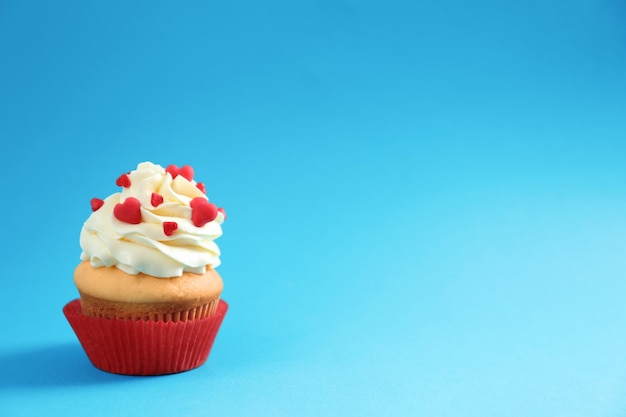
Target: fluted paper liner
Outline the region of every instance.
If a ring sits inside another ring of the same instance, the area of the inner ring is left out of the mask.
[[[63,312],[78,338],[92,364],[101,370],[117,374],[136,375],[161,375],[181,372],[196,368],[203,364],[207,359],[218,331],[228,308],[226,301],[220,300],[216,313],[210,317],[185,321],[171,322],[99,318],[83,316],[79,299],[75,299],[64,307]]]

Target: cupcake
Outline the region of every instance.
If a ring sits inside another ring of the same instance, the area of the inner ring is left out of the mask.
[[[66,305],[64,312],[92,363],[100,369],[115,373],[138,375],[152,375],[182,372],[204,364],[228,306],[220,297],[223,287],[222,279],[215,269],[220,263],[220,251],[214,241],[222,234],[221,225],[225,219],[225,211],[209,201],[203,184],[195,181],[193,169],[189,166],[178,167],[173,164],[165,168],[149,162],[139,163],[136,170],[121,175],[115,183],[122,190],[103,199],[91,199],[92,214],[84,224],[80,235],[81,261],[73,275],[80,298]]]

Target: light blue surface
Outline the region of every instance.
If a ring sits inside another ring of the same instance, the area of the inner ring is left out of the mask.
[[[3,146],[1,302],[5,316],[0,341],[0,416],[54,415],[91,417],[119,415],[174,416],[623,416],[626,412],[626,36],[626,6],[618,0],[500,2],[327,0],[299,2],[29,2],[5,1],[0,4],[0,134]],[[115,178],[143,161],[193,165],[211,197],[229,212],[221,239],[224,295],[231,307],[207,364],[196,370],[166,377],[138,378],[111,375],[92,368],[60,310],[77,295],[71,277],[80,253],[78,236],[92,197],[115,193]]]

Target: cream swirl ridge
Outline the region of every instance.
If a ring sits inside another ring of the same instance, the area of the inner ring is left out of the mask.
[[[94,211],[84,224],[80,234],[81,259],[90,261],[93,267],[114,266],[129,274],[142,273],[162,278],[180,276],[185,272],[204,274],[207,266],[214,268],[220,265],[218,246],[214,242],[222,233],[221,225],[225,218],[224,212],[208,201],[202,183],[196,183],[193,179],[193,170],[187,166],[180,169],[172,165],[166,168],[149,162],[139,163],[136,170],[118,177],[117,183],[123,190],[102,200],[92,199],[92,207]]]

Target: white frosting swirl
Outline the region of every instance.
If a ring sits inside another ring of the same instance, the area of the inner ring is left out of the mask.
[[[128,174],[130,186],[106,198],[103,205],[91,214],[83,226],[80,237],[80,243],[82,250],[81,259],[90,261],[93,267],[114,266],[129,274],[145,273],[152,276],[164,278],[179,276],[184,272],[205,273],[207,264],[214,268],[220,264],[218,246],[212,241],[222,235],[221,224],[224,220],[223,212],[218,212],[216,219],[198,227],[194,225],[191,219],[191,199],[198,197],[207,198],[205,194],[196,187],[196,182],[179,175],[174,178],[161,166],[148,162],[139,163],[136,170]],[[118,220],[113,213],[116,205],[125,201],[129,197],[135,197],[141,202],[141,224],[130,224]],[[163,222],[177,222],[178,228],[169,236],[164,234]],[[155,208],[152,204],[152,193],[160,194],[164,201]]]

